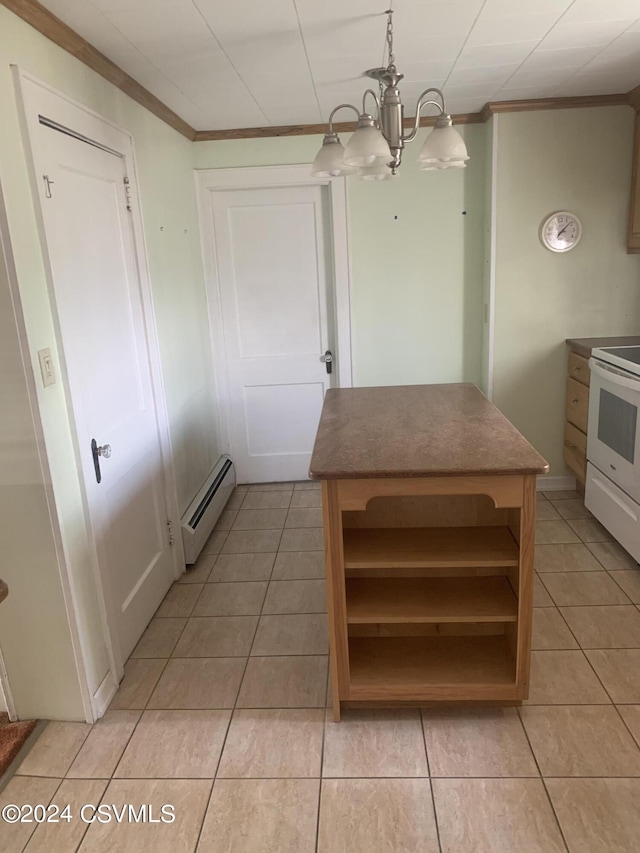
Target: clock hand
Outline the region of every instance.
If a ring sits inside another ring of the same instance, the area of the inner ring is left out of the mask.
[[[557,237],[560,237],[568,227],[570,223],[567,223],[567,225],[565,225],[563,229],[562,229],[558,232]]]

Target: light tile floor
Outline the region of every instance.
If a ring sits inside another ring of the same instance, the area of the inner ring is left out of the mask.
[[[320,495],[315,483],[238,487],[196,566],[172,587],[127,664],[125,678],[106,716],[93,727],[78,723],[50,723],[1,796],[0,803],[70,805],[75,819],[46,825],[0,823],[1,851],[187,853],[470,853],[614,853],[640,850],[640,569],[589,514],[575,492],[539,495],[531,694],[522,708],[445,709],[347,712],[337,725],[325,709],[329,692]],[[84,823],[76,817],[83,803],[116,806],[149,804],[157,821],[163,804],[175,807],[174,823],[132,822]]]

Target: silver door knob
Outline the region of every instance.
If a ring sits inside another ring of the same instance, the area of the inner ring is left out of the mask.
[[[97,447],[97,454],[103,458],[107,459],[111,457],[112,450],[110,444],[105,444],[105,445]]]

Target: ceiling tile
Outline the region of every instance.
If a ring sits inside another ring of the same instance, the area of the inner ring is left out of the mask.
[[[594,22],[598,23],[627,20],[630,24],[639,17],[639,8],[637,0],[580,0],[570,6],[563,18],[563,23]]]
[[[158,8],[171,6],[176,7],[189,7],[193,5],[192,0],[89,0],[90,4],[101,12],[110,12],[131,11],[149,13],[157,12]]]
[[[160,68],[176,63],[180,65],[191,52],[207,49],[217,53],[221,69],[227,66],[227,61],[201,16],[193,6],[180,7],[172,6],[161,6],[152,16],[147,9],[132,8],[106,13],[105,17],[133,44],[145,55]]]
[[[293,76],[304,75],[309,76],[304,46],[292,0],[272,0],[268,3],[257,3],[253,0],[238,0],[222,3],[217,0],[194,0],[196,7],[226,54],[240,73],[250,70],[288,73]]]
[[[617,55],[624,59],[636,60],[629,64],[629,67],[637,66],[638,61],[640,58],[640,30],[633,30],[629,29],[623,33],[603,49],[603,52],[613,55]]]
[[[437,79],[446,79],[453,67],[455,60],[455,55],[451,59],[443,60],[429,60],[402,62],[398,61],[399,70],[404,74],[404,79],[402,86],[409,82],[423,82],[430,85],[432,80]]]
[[[551,12],[521,15],[497,16],[486,14],[483,10],[471,32],[467,41],[467,46],[510,44],[535,39],[541,40],[553,26],[557,19],[556,14]]]
[[[509,85],[522,88],[540,86],[538,87],[558,85],[564,80],[571,77],[581,69],[581,66],[564,68],[560,71],[554,68],[529,70],[524,70],[516,72],[509,80]]]
[[[271,125],[313,124],[322,123],[323,118],[315,101],[311,104],[307,103],[296,103],[272,105],[263,102],[261,105]]]
[[[508,16],[521,13],[524,14],[534,5],[536,13],[553,13],[558,18],[571,6],[574,0],[535,0],[535,4],[533,4],[527,0],[486,0],[482,12],[496,17],[501,16]]]
[[[523,70],[533,70],[540,69],[544,70],[552,68],[560,70],[564,68],[574,68],[584,65],[597,55],[601,48],[596,46],[590,47],[548,50],[544,49],[537,49],[531,54],[527,58],[521,66]]]
[[[593,95],[620,94],[620,87],[614,82],[604,80],[598,76],[586,75],[576,75],[575,77],[565,82],[554,88],[553,97]]]
[[[514,64],[522,62],[537,47],[538,43],[535,39],[507,45],[482,46],[465,48],[458,59],[456,65],[456,69],[464,69]]]
[[[565,23],[564,17],[561,23],[556,25],[540,44],[543,49],[550,49],[557,48],[562,49],[595,46],[605,46],[620,35],[628,27],[629,23],[625,21],[593,22],[585,22]]]
[[[363,85],[376,85],[375,82],[365,76],[365,71],[375,66],[374,57],[370,54],[342,57],[316,57],[311,59],[311,65],[313,72],[313,78],[317,84],[328,84],[361,81]]]
[[[550,97],[554,87],[550,86],[520,87],[514,87],[510,85],[500,89],[491,100],[494,101],[529,100]]]
[[[458,96],[447,101],[447,109],[451,115],[456,115],[474,113],[481,111],[483,107],[490,98],[476,97],[468,97],[464,98]]]
[[[485,68],[481,67],[467,69],[461,68],[457,68],[452,71],[447,80],[447,85],[454,86],[478,85],[487,84],[503,85],[504,83],[521,65],[513,63],[511,64]]]
[[[295,0],[307,53],[312,60],[314,56],[340,56],[352,54],[371,54],[371,66],[379,65],[382,60],[385,44],[386,23],[384,14],[372,11],[372,2],[360,4],[349,2],[348,6],[340,0]]]
[[[394,16],[394,44],[396,56],[400,56],[404,52],[415,54],[421,52],[425,39],[432,41],[443,39],[454,39],[462,46],[467,38],[482,7],[482,3],[464,4],[442,2],[438,4],[423,5],[412,7],[410,14],[403,14],[400,10]],[[381,32],[384,36],[384,27]]]

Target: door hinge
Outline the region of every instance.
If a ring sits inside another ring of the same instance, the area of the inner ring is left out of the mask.
[[[173,533],[173,526],[172,521],[168,518],[167,523],[169,542],[169,544],[172,548],[175,544],[175,539]]]
[[[132,190],[129,178],[125,176],[123,180],[124,184],[127,210],[132,211]]]

